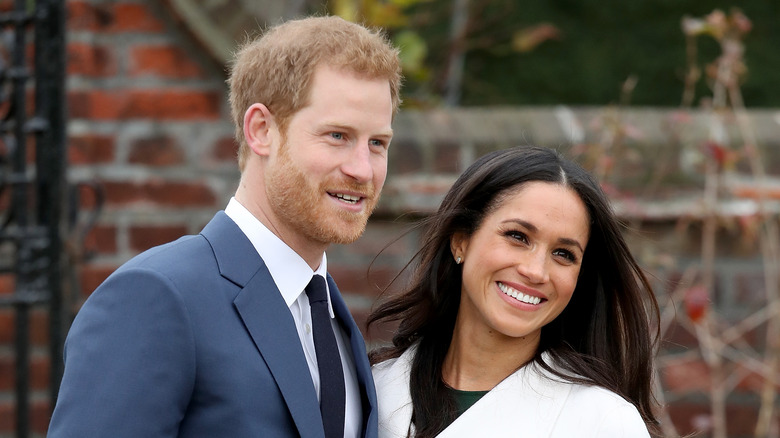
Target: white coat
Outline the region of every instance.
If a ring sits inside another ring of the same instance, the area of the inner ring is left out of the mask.
[[[464,437],[581,438],[634,437],[649,438],[649,433],[637,409],[617,394],[600,387],[581,385],[563,381],[530,363],[505,379],[467,410],[438,436],[444,438]],[[409,384],[410,368],[415,349],[414,345],[399,357],[377,364],[373,368],[378,400],[379,426],[379,438],[406,438],[410,425],[412,411]]]

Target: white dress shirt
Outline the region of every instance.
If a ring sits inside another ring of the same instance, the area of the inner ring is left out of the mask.
[[[232,197],[224,211],[238,226],[247,237],[264,261],[275,283],[291,312],[306,359],[318,398],[320,393],[320,382],[312,331],[311,309],[308,298],[304,291],[313,275],[327,276],[327,261],[324,253],[318,270],[313,271],[302,258],[235,199]],[[335,318],[328,289],[328,306],[345,376],[346,403],[344,436],[350,438],[360,436],[362,424],[362,405],[351,348],[348,339]]]

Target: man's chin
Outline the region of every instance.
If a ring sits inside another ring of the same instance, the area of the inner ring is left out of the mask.
[[[330,232],[330,242],[337,244],[347,244],[352,243],[360,238],[364,232],[367,224],[367,219],[359,221],[351,222],[338,221],[341,222],[331,227]]]

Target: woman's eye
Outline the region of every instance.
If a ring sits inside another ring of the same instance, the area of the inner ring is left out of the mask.
[[[572,263],[576,261],[577,259],[575,255],[571,252],[567,250],[560,249],[555,251],[554,250],[554,255],[561,257]]]
[[[527,244],[528,240],[527,236],[523,233],[518,231],[509,231],[505,233],[505,235],[513,239]]]

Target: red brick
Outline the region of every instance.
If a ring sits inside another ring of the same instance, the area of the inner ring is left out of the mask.
[[[0,392],[5,391],[9,391],[14,388],[15,376],[15,364],[14,357],[9,355],[0,356]]]
[[[37,400],[32,402],[29,408],[30,418],[30,430],[37,434],[45,435],[48,428],[52,410],[49,402],[45,400]],[[16,425],[16,420],[15,407],[12,401],[0,403],[0,435],[5,436],[9,436],[15,431]]]
[[[162,180],[148,181],[144,187],[144,191],[146,199],[155,203],[171,207],[198,206],[213,206],[216,201],[216,199],[210,188],[203,184],[198,182],[174,182]]]
[[[44,434],[47,432],[53,408],[47,400],[41,400],[39,401],[34,401],[31,406],[30,413],[30,418],[31,430],[39,434]]]
[[[8,401],[6,402],[0,402],[0,434],[11,434],[15,429],[15,407],[12,401]]]
[[[333,277],[342,292],[375,298],[380,295],[398,272],[394,269],[372,267],[369,273],[364,265],[359,267],[333,264],[329,264],[329,272]]]
[[[49,329],[50,331],[48,313],[41,309],[34,309],[29,314],[29,324],[28,331],[30,343],[37,346],[44,346],[48,345],[49,339]]]
[[[44,390],[49,388],[51,374],[51,362],[48,356],[36,355],[31,358],[29,379],[30,387],[37,390]]]
[[[738,365],[738,368],[745,372],[745,377],[737,384],[736,389],[737,391],[748,392],[752,392],[758,394],[762,391],[764,385],[767,381],[766,377],[754,371],[744,369],[743,365]],[[780,393],[780,382],[775,382],[775,394]]]
[[[70,75],[81,75],[91,77],[108,77],[117,74],[117,64],[112,51],[106,47],[80,43],[69,43],[67,49],[67,73]]]
[[[185,159],[183,151],[176,145],[176,140],[170,137],[155,137],[151,138],[144,138],[135,140],[132,144],[128,159],[130,163],[154,166],[167,166],[184,163]]]
[[[435,156],[434,161],[434,170],[438,173],[442,173],[459,174],[462,169],[460,169],[460,145],[453,141],[442,141],[434,145]]]
[[[698,340],[694,334],[683,325],[678,323],[675,319],[670,325],[668,329],[666,330],[663,342],[665,348],[674,351],[698,347]],[[683,317],[681,314],[679,317]]]
[[[172,241],[186,234],[187,234],[187,227],[182,225],[180,226],[143,226],[133,227],[129,230],[130,236],[130,248],[139,252],[158,245]]]
[[[80,275],[82,291],[85,298],[89,295],[112,273],[117,269],[117,266],[111,266],[88,264],[81,269]]]
[[[366,321],[370,310],[362,309],[350,309],[358,326],[365,337],[369,351],[374,348],[378,347],[383,344],[389,344],[398,326],[398,322],[382,323],[381,324],[377,323],[371,326],[370,328],[366,326]]]
[[[390,175],[410,174],[420,172],[423,168],[423,157],[417,140],[405,140],[397,139],[392,142],[391,149],[391,159],[388,166]]]
[[[160,32],[165,28],[160,20],[150,13],[145,5],[130,3],[116,3],[93,4],[83,1],[71,1],[66,2],[67,12],[67,28],[71,30],[99,32]]]
[[[212,157],[218,161],[228,161],[237,162],[237,156],[239,147],[234,137],[226,137],[218,140],[215,144],[212,150]]]
[[[115,254],[117,251],[117,230],[116,226],[102,225],[93,227],[88,233],[84,242],[84,249],[86,253]]]
[[[11,196],[11,191],[9,190],[2,190],[4,191],[0,191],[0,211],[6,212],[8,208],[9,208]],[[3,152],[1,148],[0,150],[0,154],[4,153]],[[4,155],[2,156],[6,156],[8,155]]]
[[[129,117],[163,119],[189,120],[196,119],[209,119],[216,120],[220,118],[220,102],[221,96],[215,92],[180,91],[157,90],[159,91],[137,91],[130,94],[130,104],[128,109]]]
[[[139,185],[131,182],[105,182],[101,184],[105,191],[105,199],[106,205],[126,204],[136,202],[143,199],[143,191]]]
[[[345,251],[365,257],[370,261],[374,261],[378,263],[386,262],[391,258],[403,257],[403,263],[407,262],[406,258],[415,248],[417,244],[416,236],[411,224],[399,221],[395,222],[374,220],[368,225],[363,235],[355,242],[344,248]]]
[[[8,344],[12,343],[14,339],[15,333],[13,310],[9,308],[0,308],[0,344]]]
[[[0,295],[5,294],[9,294],[13,293],[15,286],[15,276],[12,274],[0,274]]]
[[[735,196],[743,198],[758,199],[763,197],[765,199],[780,199],[780,188],[772,187],[742,186],[744,187],[737,187],[732,190]]]
[[[104,201],[100,199],[105,196],[105,186],[102,182],[90,180],[80,182],[77,186],[78,206],[81,212],[91,212],[100,207],[99,203]]]
[[[149,11],[146,5],[134,3],[119,3],[114,6],[115,22],[111,30],[119,32],[137,32],[141,33],[158,32],[164,30],[163,23]]]
[[[46,389],[49,387],[50,373],[50,362],[47,356],[38,356],[31,357],[30,362],[28,382],[32,389]],[[15,356],[9,356],[0,357],[0,391],[10,391],[14,389],[16,372],[16,367]]]
[[[69,93],[68,99],[71,118],[84,118],[98,120],[140,119],[171,120],[195,120],[204,119],[217,120],[220,116],[220,102],[221,96],[217,92],[156,90],[131,91],[113,90],[109,91],[99,90],[77,91]]]
[[[672,421],[678,433],[682,436],[692,435],[703,432],[702,423],[707,423],[709,416],[709,405],[702,403],[697,404],[691,403],[678,403],[667,405],[667,410]]]
[[[152,180],[144,183],[120,182],[108,182],[104,184],[106,191],[106,201],[107,205],[125,204],[139,202],[148,202],[173,207],[196,206],[213,206],[216,199],[210,188],[200,182],[176,182],[165,180]]]
[[[668,405],[668,412],[680,436],[694,436],[698,437],[711,436],[712,418],[709,405],[706,401],[699,404],[688,402],[678,402]],[[756,425],[758,411],[757,407],[727,402],[725,417],[727,433],[727,437],[753,437],[754,429]]]
[[[84,1],[77,1],[71,0],[66,2],[66,25],[68,29],[76,31],[94,31],[105,26],[107,22],[111,20],[110,14],[107,11],[99,9],[96,5],[93,5]]]
[[[30,343],[34,345],[44,345],[48,343],[49,332],[48,321],[48,316],[45,311],[39,309],[35,309],[28,313],[29,317],[28,335]],[[9,344],[14,342],[16,329],[16,318],[14,309],[7,308],[5,309],[0,309],[0,344]]]
[[[115,157],[115,144],[114,137],[106,135],[92,134],[85,134],[83,135],[74,135],[70,136],[69,141],[68,156],[70,164],[96,164],[112,162]]]
[[[674,362],[667,362],[660,372],[666,390],[673,393],[683,393],[695,391],[700,391],[705,392],[709,390],[711,384],[709,367],[701,360],[691,361],[682,360]]]
[[[204,72],[188,53],[176,46],[144,46],[140,47],[133,47],[130,53],[131,63],[130,75],[135,76],[139,76],[150,75],[171,78],[200,78],[204,77]]]

